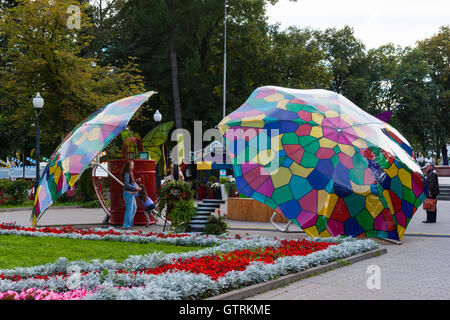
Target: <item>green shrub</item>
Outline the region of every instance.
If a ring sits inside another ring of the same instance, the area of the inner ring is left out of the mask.
[[[23,203],[26,199],[28,195],[28,189],[30,189],[30,186],[28,182],[24,179],[19,179],[14,181],[9,185],[5,191],[11,196],[14,197],[15,203],[19,204]]]
[[[235,182],[228,182],[226,183],[225,184],[225,190],[228,195],[228,196],[232,196],[236,191],[236,186]]]
[[[170,212],[169,216],[171,220],[171,225],[177,233],[177,227],[183,227],[183,231],[180,232],[186,232],[185,228],[188,224],[193,216],[195,215],[196,209],[192,200],[181,200],[174,201],[172,210]]]
[[[99,200],[91,200],[93,201],[86,202],[85,201],[82,205],[83,208],[101,208],[101,204],[100,204]]]
[[[226,224],[225,219],[223,216],[219,216],[219,219],[214,216],[210,216],[209,220],[204,229],[203,232],[205,234],[219,235],[227,232],[228,225]]]
[[[2,189],[3,188],[6,193],[8,189],[12,184],[12,181],[6,179],[2,179],[1,181],[0,179],[0,189]]]
[[[80,193],[82,200],[82,201],[87,202],[93,201],[93,200],[97,199],[94,188],[92,182],[92,169],[88,167],[83,173],[80,178],[78,182],[78,189]]]
[[[221,184],[225,184],[229,182],[229,179],[225,177],[221,177],[219,180],[220,185]]]
[[[196,212],[193,200],[194,191],[190,183],[180,180],[173,180],[166,183],[161,189],[160,200],[158,207],[159,214],[161,215],[163,210],[166,209],[166,214],[171,220],[171,227],[176,232],[185,232],[189,231],[189,223],[191,218]]]
[[[175,233],[183,233],[190,232],[190,227],[188,223],[183,223],[179,225],[174,228]]]
[[[208,181],[213,183],[217,182],[217,177],[213,175],[212,175],[208,177]]]
[[[61,203],[65,203],[72,202],[74,201],[74,197],[70,197],[65,193],[59,197],[57,201]]]
[[[193,200],[194,191],[192,188],[191,184],[181,180],[173,180],[168,182],[161,188],[160,197],[160,201],[158,207],[159,214],[161,214],[164,209],[168,204],[171,208],[174,202],[181,198],[184,200]]]

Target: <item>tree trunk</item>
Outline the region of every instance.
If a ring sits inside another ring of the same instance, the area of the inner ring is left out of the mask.
[[[442,158],[443,160],[441,165],[449,165],[448,159],[448,155],[447,146],[444,144],[442,147],[442,151],[441,149],[442,154]]]
[[[179,93],[178,76],[177,55],[175,45],[175,29],[173,25],[172,25],[170,37],[170,50],[171,70],[173,93],[173,102],[174,106],[175,124],[176,128],[182,128],[181,106]]]

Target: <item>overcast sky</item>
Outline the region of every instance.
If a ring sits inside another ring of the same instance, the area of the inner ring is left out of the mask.
[[[439,26],[450,25],[450,0],[299,0],[293,3],[286,0],[281,0],[274,6],[268,4],[267,9],[270,24],[281,23],[281,30],[294,25],[301,28],[306,27],[323,30],[330,27],[341,28],[347,24],[354,29],[354,35],[364,43],[367,49],[374,48],[390,42],[403,47],[408,46],[414,46],[415,42],[431,36],[439,31]]]

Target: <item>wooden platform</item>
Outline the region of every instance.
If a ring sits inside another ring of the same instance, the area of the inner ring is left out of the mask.
[[[239,198],[229,197],[227,201],[227,219],[245,221],[266,222],[270,222],[270,218],[271,218],[274,211],[273,209],[256,200],[249,198]],[[280,214],[279,214],[274,218],[273,222],[287,223],[289,220]]]

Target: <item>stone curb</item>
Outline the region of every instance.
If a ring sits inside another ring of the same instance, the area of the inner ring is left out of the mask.
[[[17,207],[15,208],[0,208],[0,212],[5,212],[22,211],[30,211],[31,213],[32,207]],[[52,206],[47,209],[47,210],[66,209],[83,208],[82,206]]]
[[[387,249],[383,248],[370,251],[350,257],[341,262],[336,261],[328,264],[316,267],[292,274],[286,275],[270,281],[249,286],[241,289],[234,290],[229,292],[205,299],[206,300],[239,300],[259,294],[269,290],[272,290],[285,285],[307,278],[307,277],[316,275],[335,269],[345,266],[349,263],[353,263],[372,258],[386,253]]]

